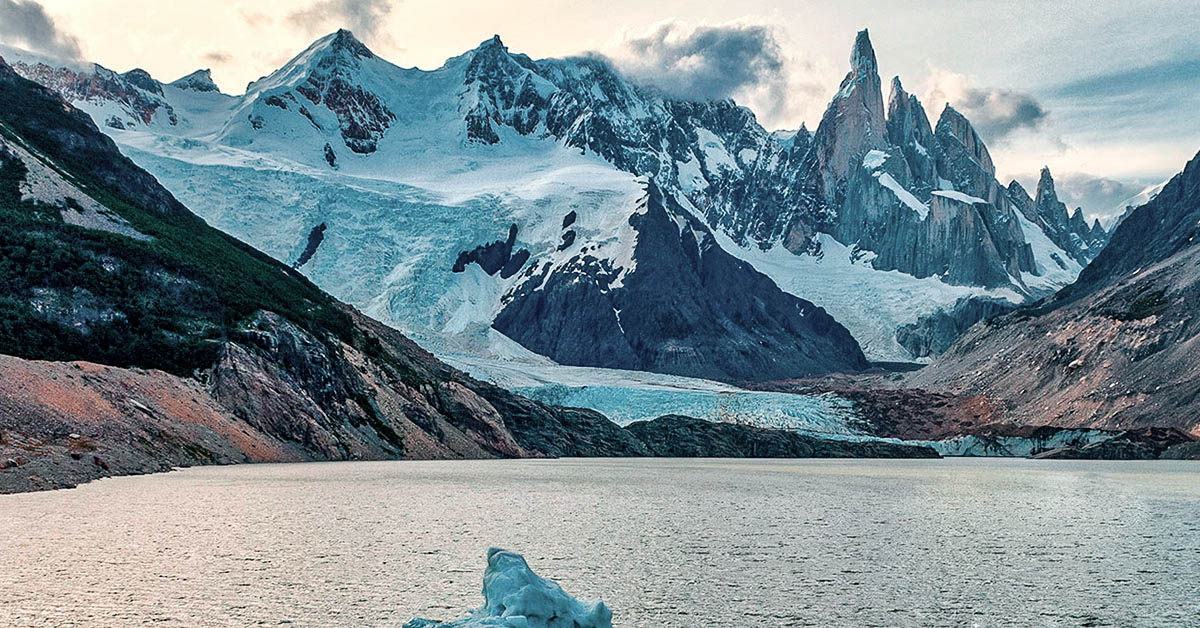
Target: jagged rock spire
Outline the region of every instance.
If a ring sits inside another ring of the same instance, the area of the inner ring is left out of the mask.
[[[869,38],[868,29],[863,29],[857,33],[855,42],[851,57],[851,65],[856,71],[867,72],[877,72],[877,65],[875,53]]]
[[[822,192],[828,200],[836,196],[836,190],[855,169],[862,155],[872,149],[881,149],[887,146],[884,110],[880,80],[877,70],[875,54],[865,29],[857,35],[850,59],[851,69],[842,82],[838,92],[826,110],[814,136],[813,147],[822,174]]]
[[[1045,202],[1056,202],[1058,199],[1056,193],[1053,179],[1049,167],[1044,165],[1040,172],[1040,176],[1036,192],[1036,201],[1040,206]]]
[[[947,134],[953,135],[966,149],[971,156],[989,177],[995,177],[995,167],[986,146],[969,121],[947,102],[936,126],[936,132],[940,138]]]
[[[906,92],[901,83],[900,78],[897,76],[892,79],[887,114],[886,130],[888,142],[901,148],[918,187],[933,188],[937,181],[936,163],[931,152],[934,146],[933,132],[923,107],[915,96]]]

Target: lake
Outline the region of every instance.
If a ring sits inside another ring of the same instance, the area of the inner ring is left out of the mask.
[[[1200,464],[1184,462],[1115,462],[960,459],[910,461],[569,459],[453,462],[366,462],[195,468],[167,474],[102,480],[73,490],[0,497],[0,626],[242,626],[252,624],[314,626],[399,626],[415,615],[448,620],[479,604],[485,552],[492,545],[524,553],[533,569],[580,598],[602,597],[614,612],[615,626],[1183,626],[1200,617]]]

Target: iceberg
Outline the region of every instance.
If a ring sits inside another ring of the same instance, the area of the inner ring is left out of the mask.
[[[464,618],[446,622],[416,618],[405,624],[404,628],[612,628],[612,613],[602,601],[581,602],[570,596],[557,584],[534,573],[520,554],[497,548],[489,548],[487,556],[488,563],[483,579],[484,604]]]

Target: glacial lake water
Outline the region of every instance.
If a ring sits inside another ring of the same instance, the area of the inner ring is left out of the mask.
[[[615,626],[1194,626],[1200,615],[1200,464],[1181,462],[1094,462],[975,459],[884,461],[576,460],[389,462],[208,467],[150,476],[107,479],[67,491],[0,496],[0,626],[399,626],[415,615],[448,620],[479,604],[485,551],[493,545],[525,553],[533,569],[582,599],[602,596],[615,612]]]

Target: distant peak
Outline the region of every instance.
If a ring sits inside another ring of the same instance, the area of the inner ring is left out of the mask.
[[[969,121],[948,102],[945,105],[939,118],[939,125],[943,123],[952,123],[958,125],[963,125],[970,126]]]
[[[895,76],[891,79],[890,94],[888,99],[889,109],[901,107],[907,104],[911,100],[916,100],[908,94],[904,88],[899,77]]]
[[[489,51],[504,51],[508,50],[498,34],[494,34],[491,38],[485,40],[478,45],[475,50],[478,52]]]
[[[1039,190],[1045,188],[1052,191],[1054,186],[1054,182],[1049,167],[1045,166],[1041,169],[1038,186]]]
[[[1057,196],[1055,190],[1055,184],[1048,166],[1044,166],[1041,170],[1036,194],[1039,201],[1051,199],[1057,200]]]
[[[185,89],[202,92],[214,92],[219,91],[211,76],[211,70],[207,69],[201,69],[193,72],[170,83],[170,85],[181,89]]]
[[[851,66],[857,70],[873,70],[877,67],[875,53],[869,38],[869,34],[867,29],[862,29],[857,34],[851,58]]]
[[[340,29],[334,33],[323,38],[329,50],[335,53],[344,54],[349,54],[355,57],[362,58],[374,58],[374,54],[358,39],[354,35],[350,30],[344,29]],[[323,40],[318,40],[319,44]]]
[[[122,77],[138,87],[149,92],[160,94],[162,93],[160,84],[146,71],[140,68],[136,68],[122,74]]]

